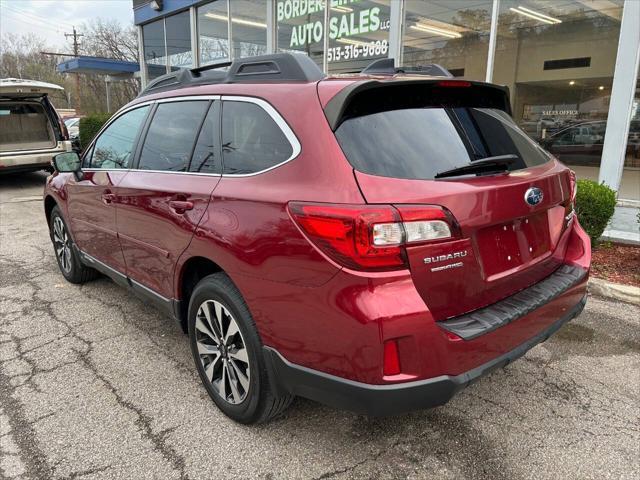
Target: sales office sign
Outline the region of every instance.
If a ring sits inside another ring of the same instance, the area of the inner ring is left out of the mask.
[[[329,23],[329,38],[333,40],[345,39],[351,36],[362,35],[380,30],[388,30],[390,21],[381,19],[381,8],[376,6],[369,8],[359,8],[359,0],[328,0],[331,8]],[[277,5],[277,22],[283,22],[316,13],[324,12],[326,0],[278,0]],[[319,20],[292,26],[289,47],[293,49],[299,48],[310,44],[322,42],[324,33],[323,20]],[[365,46],[365,42],[353,41],[353,44]]]

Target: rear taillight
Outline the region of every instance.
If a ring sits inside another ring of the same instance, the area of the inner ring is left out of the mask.
[[[459,236],[456,224],[450,213],[438,206],[349,205],[294,202],[289,202],[289,210],[292,217],[310,240],[332,259],[345,267],[357,270],[376,271],[396,270],[408,267],[404,247],[409,245],[450,239]]]
[[[69,135],[68,130],[65,123],[64,122],[59,116],[58,118],[58,122],[62,137],[62,140],[69,140]]]

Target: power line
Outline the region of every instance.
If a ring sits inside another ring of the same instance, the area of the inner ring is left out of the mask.
[[[54,26],[50,24],[43,24],[23,18],[20,18],[20,13],[15,12],[7,10],[4,14],[12,17],[12,20],[25,24],[30,24],[34,25],[38,28],[61,34],[63,33],[63,30]]]
[[[52,26],[56,26],[64,28],[70,28],[73,26],[71,24],[67,24],[63,22],[58,21],[54,23],[49,19],[35,14],[30,12],[21,10],[18,8],[5,2],[0,4],[4,10],[5,8],[14,13],[32,20],[33,21],[40,22],[44,24]]]

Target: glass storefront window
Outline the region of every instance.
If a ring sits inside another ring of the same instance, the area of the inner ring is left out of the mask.
[[[323,44],[324,36],[324,0],[309,0],[305,1],[295,0],[277,0],[276,5],[277,37],[277,49],[281,52],[302,52],[308,54],[322,69],[324,48]]]
[[[200,64],[204,65],[230,58],[228,35],[228,23],[227,0],[219,0],[197,8],[197,17],[200,57]]]
[[[389,46],[390,6],[390,0],[358,0],[354,1],[336,0],[330,0],[329,34],[328,67],[330,73],[359,72],[374,60],[388,57]]]
[[[167,54],[171,70],[175,70],[181,67],[189,67],[193,66],[193,58],[191,46],[190,27],[190,14],[188,10],[181,13],[167,17],[165,25],[166,31]]]
[[[417,66],[435,63],[447,68],[454,76],[475,80],[485,80],[492,9],[492,0],[448,0],[444,1],[406,0],[404,9],[402,58],[400,63],[404,66]]]
[[[638,78],[632,107],[631,120],[624,166],[636,169],[640,169],[640,78]],[[640,195],[636,195],[636,197],[640,197]]]
[[[147,24],[142,27],[145,66],[149,80],[154,79],[166,73],[166,56],[165,39],[164,22],[162,19]]]
[[[592,177],[599,167],[603,148],[622,13],[622,0],[613,0],[605,2],[588,2],[577,0],[568,0],[561,2],[545,2],[538,0],[501,0],[493,82],[509,86],[514,118],[523,130],[566,164],[584,167],[577,174]]]
[[[230,3],[231,11],[232,33],[232,43],[234,51],[234,58],[262,55],[266,54],[267,30],[266,17],[267,9],[266,0],[234,0]]]

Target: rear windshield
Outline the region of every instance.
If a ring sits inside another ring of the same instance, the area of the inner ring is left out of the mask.
[[[476,160],[494,156],[513,154],[519,158],[508,169],[515,170],[542,164],[548,161],[550,156],[523,132],[504,111],[492,108],[436,107],[426,107],[384,111],[345,120],[335,132],[338,141],[349,161],[356,170],[375,175],[411,179],[433,179],[437,173],[467,165]]]

